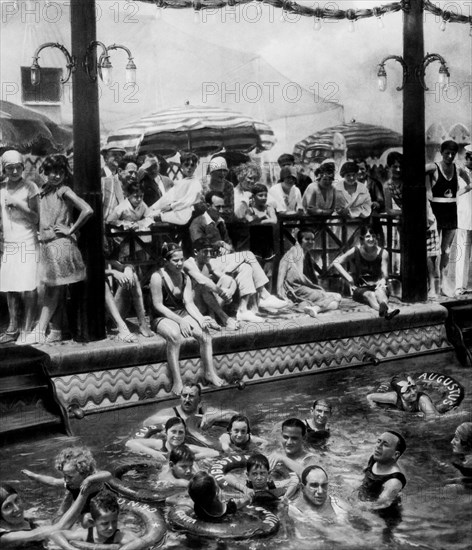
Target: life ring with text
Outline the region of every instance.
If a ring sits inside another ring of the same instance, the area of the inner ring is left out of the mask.
[[[156,470],[156,462],[145,460],[136,459],[134,460],[127,460],[111,464],[107,469],[114,476],[105,483],[111,491],[125,498],[143,503],[148,503],[152,504],[165,501],[166,498],[181,490],[181,488],[169,487],[158,487],[152,488],[149,483],[142,486],[134,485],[122,479],[124,475],[133,470],[143,471],[151,473]]]
[[[151,425],[143,427],[137,431],[134,435],[133,439],[142,439],[140,438],[148,439],[154,436],[154,435],[159,434],[165,437],[164,426],[162,425]]]
[[[243,455],[234,455],[218,459],[213,463],[210,470],[210,474],[214,477],[220,486],[220,487],[224,488],[228,487],[228,483],[224,475],[234,469],[245,468],[248,460],[250,456],[248,453]]]
[[[424,372],[416,376],[416,381],[422,390],[427,390],[438,412],[444,413],[460,405],[464,397],[464,389],[462,385],[452,377],[440,373],[430,372]],[[438,394],[436,399],[434,393]],[[431,395],[431,391],[435,392]]]
[[[144,532],[138,536],[140,543],[136,550],[146,549],[157,545],[162,542],[166,534],[167,530],[165,521],[158,509],[141,503],[121,498],[117,498],[120,506],[120,514],[124,512],[136,516]],[[118,550],[123,546],[120,544],[103,544],[80,541],[70,541],[70,544],[80,550]]]
[[[192,508],[188,506],[177,506],[172,508],[169,512],[167,520],[170,525],[175,529],[196,536],[215,539],[228,539],[237,540],[268,536],[275,533],[278,530],[280,522],[278,517],[264,508],[258,506],[248,505],[243,509],[217,523],[204,521],[197,518]]]

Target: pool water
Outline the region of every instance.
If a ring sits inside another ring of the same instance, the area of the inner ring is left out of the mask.
[[[414,548],[460,550],[470,548],[471,533],[472,492],[459,482],[451,482],[459,473],[450,463],[451,455],[450,441],[458,424],[472,419],[472,387],[470,372],[460,366],[451,352],[353,369],[343,369],[248,385],[243,391],[228,389],[205,393],[205,402],[211,406],[225,408],[231,403],[231,407],[250,417],[254,433],[270,441],[264,453],[280,448],[280,423],[289,417],[307,418],[313,399],[328,398],[333,405],[330,436],[326,443],[312,448],[330,477],[330,492],[346,502],[352,509],[351,520],[346,526],[328,525],[320,529],[309,521],[294,521],[284,509],[280,509],[281,529],[272,538],[239,542],[197,541],[169,530],[163,549],[189,548],[228,549],[237,548],[283,550],[357,548]],[[74,438],[59,437],[27,443],[17,443],[0,449],[1,479],[13,483],[22,491],[34,514],[43,517],[51,516],[60,504],[61,492],[38,484],[21,476],[21,468],[54,475],[53,458],[65,445],[87,445],[92,449],[101,468],[132,454],[124,447],[125,442],[140,427],[143,420],[156,410],[156,406],[146,405],[86,416],[82,421],[73,421]],[[405,436],[408,447],[400,462],[408,482],[403,491],[401,522],[392,530],[375,514],[356,512],[356,490],[363,479],[363,469],[372,453],[378,435],[387,429],[397,430]],[[369,409],[364,396],[375,390],[380,382],[387,381],[396,373],[403,371],[410,373],[441,372],[458,380],[465,387],[465,397],[459,408],[433,420],[425,420],[419,415],[387,409]],[[224,428],[212,428],[211,432],[216,438]]]

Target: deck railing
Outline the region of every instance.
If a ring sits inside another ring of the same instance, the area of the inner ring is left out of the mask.
[[[314,230],[315,238],[315,247],[313,252],[315,260],[315,267],[321,279],[328,279],[339,276],[332,269],[332,262],[359,241],[360,228],[366,224],[366,220],[360,219],[347,220],[337,216],[325,217],[290,215],[279,216],[278,223],[271,226],[255,224],[248,225],[248,247],[256,253],[260,249],[261,231],[267,248],[272,248],[273,254],[274,286],[279,261],[283,255],[296,241],[296,230],[303,226],[307,226]],[[146,281],[160,259],[160,251],[164,242],[181,242],[185,253],[191,253],[191,243],[189,237],[188,226],[180,226],[164,223],[155,223],[147,230],[123,229],[107,226],[106,237],[114,242],[116,250],[127,248],[126,258],[122,260],[139,268],[141,280]],[[388,269],[390,278],[399,280],[400,252],[398,239],[399,219],[383,213],[372,219],[381,236],[383,245],[388,254]],[[227,227],[231,229],[230,222]]]

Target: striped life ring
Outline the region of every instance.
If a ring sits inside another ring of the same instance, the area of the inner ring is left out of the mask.
[[[428,390],[428,394],[432,391],[440,396],[434,401],[435,397],[433,394],[432,398],[435,406],[439,413],[444,413],[458,406],[462,401],[464,397],[464,387],[452,377],[440,373],[430,372],[424,372],[416,376],[416,381],[422,390]]]
[[[140,546],[135,549],[138,550],[153,547],[158,544],[164,539],[167,530],[165,521],[161,514],[156,508],[140,503],[127,500],[122,498],[118,498],[118,502],[120,506],[120,513],[123,511],[136,515],[138,519],[144,526],[144,534],[139,535]],[[76,547],[80,550],[118,550],[123,546],[120,544],[107,544],[91,543],[83,541],[70,541],[72,545]]]
[[[240,510],[229,518],[227,522],[215,523],[204,521],[197,518],[192,508],[188,506],[177,506],[172,508],[169,512],[167,519],[169,524],[174,528],[189,534],[212,539],[227,539],[237,540],[268,536],[275,533],[278,530],[280,522],[278,517],[264,508],[258,506],[248,505],[244,509]]]
[[[114,477],[105,483],[111,491],[128,499],[139,502],[152,504],[165,501],[167,497],[183,489],[174,487],[166,488],[155,488],[149,487],[149,484],[141,487],[134,486],[122,480],[122,477],[131,470],[135,469],[152,471],[156,469],[156,463],[150,460],[137,459],[127,460],[111,464],[107,469]]]

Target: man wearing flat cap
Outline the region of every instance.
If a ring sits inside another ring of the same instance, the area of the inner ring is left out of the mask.
[[[103,219],[106,220],[118,204],[124,200],[124,195],[120,179],[118,173],[120,163],[127,151],[123,148],[111,145],[106,145],[101,151],[104,161],[104,165],[101,172],[101,184],[103,207]]]
[[[312,183],[312,179],[306,175],[301,172],[297,171],[297,179],[296,186],[300,191],[302,196],[310,183]],[[285,153],[278,157],[277,161],[281,169],[287,166],[290,167],[295,167],[295,157],[291,154]]]

